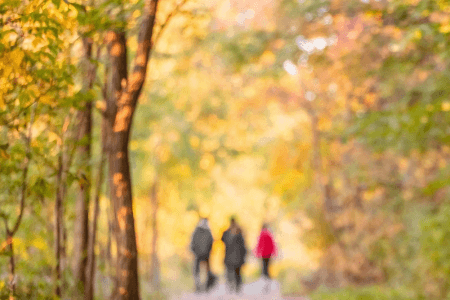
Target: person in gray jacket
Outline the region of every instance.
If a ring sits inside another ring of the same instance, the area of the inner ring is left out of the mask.
[[[210,267],[209,259],[213,243],[213,239],[211,231],[209,227],[207,218],[202,218],[199,222],[193,233],[190,246],[191,250],[195,256],[194,271],[194,276],[196,293],[205,290],[209,290],[214,284],[216,280],[216,276],[211,272]],[[207,279],[206,286],[201,284],[200,275],[200,265],[204,264],[207,272]],[[201,289],[203,285],[205,288]]]
[[[225,256],[224,261],[226,268],[226,274],[227,288],[228,292],[235,292],[239,293],[242,285],[241,270],[242,265],[245,263],[245,258],[247,251],[242,233],[240,228],[233,217],[230,222],[230,227],[223,233],[222,240],[225,245]]]

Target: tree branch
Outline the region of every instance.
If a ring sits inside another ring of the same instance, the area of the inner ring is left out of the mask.
[[[130,100],[128,102],[133,107],[135,107],[139,95],[143,86],[145,80],[150,52],[152,48],[152,39],[154,26],[156,17],[157,6],[159,0],[146,0],[144,10],[145,17],[141,24],[141,27],[138,36],[138,47],[133,64],[133,71],[127,85],[127,90],[124,94],[130,97],[127,99],[120,99],[123,100]]]
[[[30,122],[28,125],[28,135],[26,143],[26,152],[25,165],[22,177],[21,195],[20,202],[20,210],[18,218],[10,233],[12,237],[17,231],[20,225],[23,215],[25,204],[26,193],[27,187],[27,176],[30,162],[31,150],[32,128],[35,116],[36,104],[33,104],[31,111]]]
[[[157,44],[158,41],[162,35],[165,29],[171,20],[180,10],[186,3],[189,0],[183,0],[179,3],[178,3],[176,7],[170,12],[166,18],[166,19],[161,25],[159,30],[152,43],[152,49],[154,49]]]

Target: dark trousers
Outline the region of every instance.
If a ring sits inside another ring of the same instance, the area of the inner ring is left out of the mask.
[[[228,291],[231,292],[233,291],[240,292],[241,287],[242,283],[241,272],[241,267],[235,267],[227,266],[226,276],[227,286]]]
[[[209,279],[210,271],[209,257],[196,257],[194,267],[194,277],[196,289],[196,291],[200,291],[201,287],[200,276],[200,266],[202,262],[203,262],[206,268],[207,273]]]
[[[269,273],[268,271],[270,262],[270,258],[262,258],[262,274],[268,278],[270,278]]]
[[[200,263],[203,262],[205,263],[207,272],[210,273],[210,270],[209,257],[203,258],[196,257],[195,262],[194,271],[194,275],[199,275],[200,271]]]

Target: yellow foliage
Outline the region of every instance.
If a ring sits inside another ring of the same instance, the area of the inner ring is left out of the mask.
[[[36,98],[37,97],[41,94],[40,93],[39,89],[37,85],[31,85],[29,88],[29,89],[33,94]]]
[[[13,64],[13,67],[18,68],[20,68],[20,65],[23,59],[25,54],[24,53],[20,48],[15,48],[9,55]]]
[[[0,92],[0,109],[2,109],[2,110],[6,108],[5,102],[4,99],[3,93]]]
[[[304,174],[296,170],[290,170],[283,175],[281,180],[275,184],[274,191],[277,194],[281,195],[285,192],[289,190],[290,190],[296,186],[300,185],[302,181],[305,181]]]
[[[52,98],[48,95],[45,95],[41,96],[39,100],[40,100],[41,103],[49,105],[54,105],[55,103]]]
[[[200,139],[196,136],[191,136],[189,139],[190,144],[192,148],[198,148],[198,147],[200,143]]]
[[[179,178],[186,178],[192,176],[190,167],[189,166],[189,165],[183,163],[178,165],[173,168],[171,168],[170,173],[174,176],[175,176]]]
[[[449,33],[450,31],[450,24],[443,24],[445,25],[441,25],[441,27],[439,29],[440,32],[443,33]]]
[[[130,141],[129,147],[131,151],[132,150],[133,151],[138,149],[139,145],[140,144],[136,141]]]
[[[42,238],[36,238],[32,241],[31,245],[36,248],[40,250],[45,250],[47,248],[47,244],[45,242]]]
[[[284,144],[281,144],[276,147],[271,160],[271,165],[270,172],[272,176],[278,176],[284,173],[285,171],[289,166],[289,150],[286,144],[282,143]]]
[[[318,123],[318,129],[322,131],[326,131],[331,129],[332,125],[332,123],[330,119],[326,117],[320,117]]]
[[[266,65],[264,66],[271,65],[276,61],[276,57],[272,51],[268,50],[267,50],[261,55],[260,60],[261,64]]]
[[[200,168],[207,170],[211,169],[215,162],[214,156],[213,155],[209,153],[205,153],[202,157],[200,161]]]
[[[166,162],[170,157],[171,153],[170,148],[166,145],[162,145],[158,147],[157,146],[156,152],[160,161],[162,162]]]
[[[212,140],[207,140],[203,141],[202,146],[202,150],[209,152],[211,152],[217,150],[220,146],[220,145],[219,141],[215,139],[210,139]]]

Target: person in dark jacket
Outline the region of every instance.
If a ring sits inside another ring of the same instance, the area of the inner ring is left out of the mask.
[[[194,276],[196,293],[202,291],[202,286],[200,278],[200,265],[204,264],[207,272],[207,281],[205,290],[209,290],[214,284],[216,280],[216,276],[212,274],[210,268],[209,259],[212,247],[213,241],[213,237],[206,218],[202,218],[199,222],[192,236],[190,247],[195,256],[194,271]]]
[[[227,288],[229,292],[235,291],[239,294],[242,282],[241,273],[241,267],[245,262],[245,258],[247,251],[242,233],[240,228],[233,217],[230,222],[230,227],[223,233],[222,240],[225,245],[225,257],[224,261],[226,268],[226,274]]]

